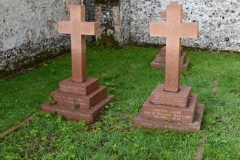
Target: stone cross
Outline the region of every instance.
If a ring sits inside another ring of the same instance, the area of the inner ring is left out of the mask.
[[[166,11],[162,11],[160,15],[161,18],[166,18]],[[186,19],[187,17],[187,13],[186,12],[182,12],[182,19]]]
[[[198,32],[198,24],[190,23],[182,23],[183,15],[182,9],[182,5],[175,2],[171,2],[167,7],[166,16],[166,23],[156,22],[154,22],[150,23],[150,35],[153,36],[161,36],[166,37],[166,59],[165,80],[165,91],[174,92],[179,92],[180,66],[181,44],[181,38],[197,38]]]
[[[86,39],[85,35],[95,35],[99,33],[99,24],[96,22],[85,22],[85,6],[83,5],[71,5],[70,8],[70,21],[62,21],[58,22],[58,32],[60,33],[67,34],[71,34],[71,42],[72,62],[72,81],[79,82],[83,82],[87,80],[86,73]]]

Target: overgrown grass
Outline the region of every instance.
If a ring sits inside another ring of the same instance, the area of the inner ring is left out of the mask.
[[[142,47],[125,47],[116,50],[110,49],[99,49],[93,46],[88,46],[87,53],[87,75],[90,77],[99,78],[100,84],[108,86],[108,92],[115,95],[117,99],[103,112],[102,120],[96,123],[90,128],[83,122],[71,122],[63,121],[60,116],[52,118],[49,114],[37,114],[36,118],[16,131],[6,136],[0,138],[0,159],[185,159],[193,159],[199,140],[202,136],[206,136],[204,156],[204,159],[240,159],[240,136],[239,138],[240,127],[239,123],[240,117],[240,55],[236,54],[205,52],[191,52],[186,51],[191,61],[188,71],[181,73],[181,85],[191,86],[194,93],[198,94],[198,101],[206,106],[202,125],[202,129],[199,133],[191,134],[193,133],[179,134],[174,132],[139,129],[134,129],[132,126],[133,119],[142,106],[142,105],[154,88],[160,83],[164,83],[164,71],[154,70],[149,67],[150,63],[158,52],[159,48],[150,47],[146,48]],[[71,62],[70,53],[55,60],[50,60],[42,67],[11,78],[7,80],[0,80],[0,132],[5,130],[31,114],[39,111],[41,108],[40,104],[48,100],[50,92],[54,90],[58,87],[58,82],[71,76]]]

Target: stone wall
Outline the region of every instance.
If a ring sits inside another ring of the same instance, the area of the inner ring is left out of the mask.
[[[182,22],[195,22],[199,24],[199,37],[196,39],[183,39],[182,42],[183,45],[188,46],[206,48],[217,50],[223,50],[240,51],[240,9],[239,11],[240,1],[238,0],[178,0],[179,3],[183,4],[183,8],[184,12],[187,12],[187,19]],[[126,29],[123,34],[125,35],[129,32],[129,39],[124,38],[124,42],[127,43],[130,41],[139,44],[151,43],[160,44],[165,44],[165,38],[150,37],[149,30],[149,23],[158,21],[159,22],[164,22],[165,20],[160,18],[160,12],[167,9],[166,7],[170,0],[131,0],[130,3],[122,3],[122,8],[130,9],[130,32]],[[124,17],[122,23],[127,26],[129,21],[128,19],[129,15],[126,15],[122,13]]]
[[[131,26],[130,27],[131,21],[131,16],[130,1],[132,0],[122,0],[120,4],[120,19],[121,23],[120,21],[121,27],[121,36],[124,44],[125,43],[129,43],[130,38],[130,34]]]
[[[120,0],[120,3],[109,6],[106,5],[99,10],[104,11],[95,15],[94,8],[94,0],[23,0],[19,1],[13,0],[0,0],[0,28],[0,77],[8,72],[15,71],[21,71],[28,67],[28,64],[38,62],[46,58],[56,56],[62,52],[70,49],[69,35],[60,35],[57,31],[57,22],[63,20],[69,20],[69,4],[80,4],[84,2],[87,11],[86,18],[87,21],[94,21],[95,16],[100,18],[99,21],[110,23],[115,33],[115,38],[121,42],[126,43],[147,44],[145,43],[164,44],[166,38],[150,37],[149,32],[149,23],[155,21],[164,22],[165,20],[160,18],[160,12],[167,9],[166,7],[170,0]],[[183,22],[195,22],[199,23],[199,37],[196,39],[183,39],[182,45],[220,50],[240,51],[240,11],[237,7],[240,6],[240,0],[179,0],[179,3],[183,4],[183,9],[188,15],[187,19]]]
[[[102,30],[104,30],[104,29],[107,24],[113,32],[113,33],[115,40],[119,42],[120,44],[127,43],[129,42],[130,30],[131,15],[130,4],[130,0],[121,0],[117,3],[95,4],[95,21],[100,23],[100,26],[101,30],[99,35],[97,36],[100,36]]]
[[[58,34],[57,27],[57,22],[63,20],[69,20],[69,4],[81,4],[81,0],[23,0],[19,1],[13,0],[0,0],[0,25],[1,23],[0,32],[0,77],[10,74],[11,72],[20,71],[25,69],[34,63],[36,63],[44,59],[55,56],[70,49],[70,43],[68,35],[62,35]]]
[[[100,25],[100,32],[97,38],[101,35],[102,31],[106,28],[104,27],[110,28],[108,29],[110,33],[108,34],[113,34],[115,39],[116,40],[121,43],[122,43],[122,35],[121,37],[122,29],[120,15],[120,7],[119,3],[115,3],[111,4],[95,4],[95,21],[99,23]]]
[[[95,21],[95,17],[94,6],[94,0],[84,0],[84,4],[86,7],[86,21],[92,22]]]

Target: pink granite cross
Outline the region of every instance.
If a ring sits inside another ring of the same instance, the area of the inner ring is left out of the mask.
[[[198,24],[190,23],[182,23],[182,19],[184,18],[182,10],[182,5],[177,3],[178,2],[172,2],[167,6],[166,17],[166,23],[156,22],[152,22],[150,25],[150,35],[153,36],[161,36],[166,37],[166,59],[165,80],[165,91],[176,92],[180,91],[179,90],[180,68],[181,43],[181,38],[197,38],[198,32]]]
[[[166,18],[167,16],[166,15],[166,11],[162,11],[160,15],[161,18]],[[187,17],[187,13],[186,12],[182,12],[182,19],[186,19]],[[173,1],[172,3],[174,3]]]
[[[62,21],[58,22],[58,29],[59,33],[67,34],[71,34],[71,42],[72,62],[72,81],[79,82],[83,82],[87,80],[86,73],[86,39],[85,35],[95,35],[99,33],[99,24],[96,22],[85,22],[85,6],[83,5],[71,5],[70,8],[70,21]]]

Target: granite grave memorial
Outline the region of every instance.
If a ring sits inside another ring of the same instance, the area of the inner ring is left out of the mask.
[[[172,2],[167,6],[166,17],[166,23],[154,22],[150,23],[150,36],[161,36],[166,37],[166,59],[165,84],[159,84],[153,91],[149,97],[144,104],[142,108],[138,114],[134,119],[134,126],[136,127],[141,126],[145,128],[166,130],[182,132],[196,132],[200,130],[204,109],[204,104],[197,104],[198,95],[191,93],[191,87],[187,86],[180,86],[179,82],[180,76],[180,66],[181,44],[181,37],[188,38],[197,38],[198,32],[198,25],[193,23],[182,23],[182,5],[176,2]]]
[[[85,22],[85,5],[70,5],[70,21],[62,21],[58,22],[58,29],[59,33],[67,34],[71,34],[72,73],[72,77],[62,81],[59,84],[59,88],[51,93],[51,97],[53,98],[54,104],[47,102],[42,105],[42,111],[52,113],[50,112],[55,112],[56,115],[61,115],[67,120],[71,120],[76,121],[85,120],[90,123],[94,123],[94,122],[100,115],[101,110],[107,105],[114,99],[114,95],[107,95],[107,86],[100,86],[98,79],[94,78],[88,78],[86,75],[86,35],[94,35],[98,34],[99,30],[99,24],[95,22]]]

